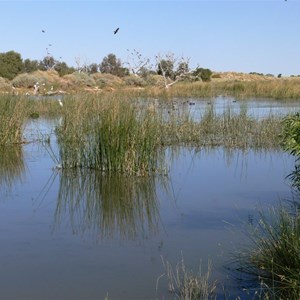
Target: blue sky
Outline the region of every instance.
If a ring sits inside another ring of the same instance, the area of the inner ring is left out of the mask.
[[[75,66],[75,58],[80,58],[81,63],[100,63],[107,54],[113,53],[125,63],[128,58],[128,50],[136,49],[144,56],[154,61],[155,55],[171,52],[178,56],[190,57],[190,67],[194,68],[198,65],[216,71],[256,72],[288,75],[300,73],[300,0],[278,0],[254,1],[240,0],[232,1],[222,0],[216,1],[212,0],[150,1],[72,1],[68,0],[36,1],[0,1],[0,53],[12,50],[21,53],[23,59],[42,59],[46,54],[46,48],[57,59],[61,58],[70,65]],[[115,36],[113,32],[117,27],[121,28]]]

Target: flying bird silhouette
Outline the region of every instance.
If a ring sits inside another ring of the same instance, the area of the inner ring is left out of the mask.
[[[43,33],[46,33],[44,32],[46,31],[42,30]]]
[[[114,29],[114,34],[116,34],[119,30],[119,26],[115,31]]]

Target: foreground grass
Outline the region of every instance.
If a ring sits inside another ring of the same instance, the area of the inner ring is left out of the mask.
[[[272,209],[268,215],[262,213],[258,224],[249,235],[252,241],[252,247],[247,248],[242,252],[238,254],[238,270],[247,276],[249,283],[260,282],[264,292],[262,299],[285,299],[296,300],[300,298],[300,216],[297,210],[293,213],[289,212],[286,208],[280,207]]]
[[[164,269],[164,273],[158,278],[158,282],[163,276],[167,276],[168,286],[168,291],[174,295],[174,299],[187,300],[201,300],[218,299],[215,293],[216,287],[216,282],[211,280],[211,261],[208,262],[207,271],[203,272],[201,264],[198,272],[194,273],[185,266],[184,259],[177,263],[174,268],[170,262],[166,261],[162,258],[162,261]]]

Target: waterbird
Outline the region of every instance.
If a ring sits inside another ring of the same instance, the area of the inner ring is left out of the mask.
[[[115,31],[114,29],[114,34],[116,34],[119,30],[119,26]]]
[[[59,105],[62,107],[63,107],[63,104],[60,98],[58,98]]]

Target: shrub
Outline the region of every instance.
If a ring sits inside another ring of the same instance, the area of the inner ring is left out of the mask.
[[[114,75],[106,73],[107,74],[95,73],[91,75],[97,86],[101,88],[107,86],[113,87],[122,85],[123,83],[123,79]]]
[[[300,113],[295,113],[297,114],[287,116],[283,121],[283,128],[281,136],[282,138],[282,145],[284,149],[284,150],[289,152],[293,155],[300,157]]]
[[[127,76],[124,78],[126,86],[127,85],[141,87],[145,86],[146,84],[145,80],[140,77],[136,76],[132,75],[134,76]]]
[[[20,54],[16,52],[12,51],[11,51],[4,53],[0,53],[0,76],[8,79],[11,80],[18,74],[22,72],[23,68],[24,68],[22,59]]]
[[[33,87],[36,82],[38,82],[38,78],[33,75],[25,73],[18,75],[12,80],[12,84],[14,87],[21,88],[29,88]]]
[[[82,72],[81,73],[75,72],[72,74],[70,74],[63,76],[63,78],[68,80],[69,81],[71,85],[78,86],[83,86],[92,87],[96,86],[96,83],[92,76]]]
[[[212,72],[210,69],[200,68],[198,67],[194,70],[193,75],[196,76],[200,77],[202,81],[207,82],[211,80]]]
[[[11,86],[11,85],[8,80],[2,77],[0,77],[0,89],[5,90],[5,89],[9,89]]]

